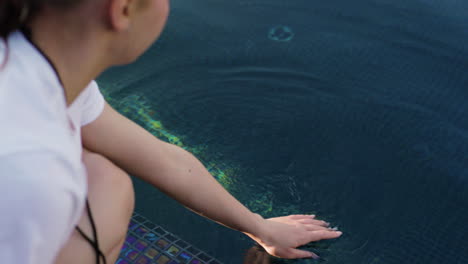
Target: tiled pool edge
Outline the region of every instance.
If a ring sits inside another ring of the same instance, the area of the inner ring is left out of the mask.
[[[222,264],[217,260],[173,234],[167,231],[163,228],[153,223],[138,213],[134,213],[131,219],[126,239],[122,248],[116,264],[179,264]]]

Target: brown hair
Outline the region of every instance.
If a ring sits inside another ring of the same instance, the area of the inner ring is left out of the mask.
[[[0,3],[0,38],[6,38],[12,32],[18,29],[29,19],[31,14],[30,11],[34,10],[33,7],[40,1],[34,0],[2,0]]]
[[[0,41],[3,40],[7,46],[6,39],[11,33],[24,27],[40,10],[45,5],[55,8],[65,8],[73,6],[82,1],[83,0],[0,0]],[[8,60],[8,52],[7,52],[3,62],[0,63],[0,70],[4,67]]]
[[[7,38],[9,34],[27,24],[40,10],[44,6],[48,6],[54,8],[68,8],[74,6],[83,0],[1,0],[0,5],[0,38]]]

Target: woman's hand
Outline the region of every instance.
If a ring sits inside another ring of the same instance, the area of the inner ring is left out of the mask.
[[[330,239],[339,237],[342,233],[334,229],[330,228],[328,223],[324,221],[315,219],[315,215],[291,215],[287,216],[264,219],[262,224],[256,235],[250,234],[246,234],[250,237],[265,249],[270,254],[277,257],[289,259],[300,258],[318,258],[318,256],[312,252],[296,249],[298,247],[314,241],[325,239]]]

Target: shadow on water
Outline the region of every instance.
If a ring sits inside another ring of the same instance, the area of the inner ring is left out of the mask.
[[[172,0],[172,12],[167,27],[160,40],[135,64],[106,72],[98,81],[116,108],[165,141],[177,140],[197,155],[229,191],[251,209],[267,217],[297,213],[314,213],[339,227],[345,234],[339,239],[314,243],[305,247],[321,255],[321,259],[286,261],[269,258],[254,248],[248,238],[195,215],[136,178],[137,211],[226,263],[242,263],[249,256],[259,263],[452,263],[468,263],[468,227],[468,69],[468,1],[375,0],[347,1],[274,0],[200,1]],[[159,130],[156,120],[164,127]]]

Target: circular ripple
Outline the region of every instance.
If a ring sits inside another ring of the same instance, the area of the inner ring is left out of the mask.
[[[291,28],[287,26],[284,26],[280,25],[271,28],[268,33],[268,37],[270,40],[282,42],[287,42],[293,39],[294,35],[294,34]]]

